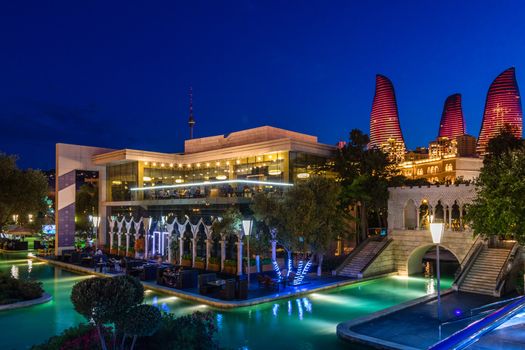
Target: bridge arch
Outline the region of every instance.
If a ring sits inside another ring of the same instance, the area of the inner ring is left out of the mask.
[[[436,245],[432,243],[427,243],[419,246],[412,250],[409,254],[406,261],[406,270],[408,275],[416,274],[421,272],[422,268],[422,264],[423,258],[429,250]],[[459,264],[461,261],[457,252],[445,245],[440,244],[440,249],[444,249],[452,254],[456,259]]]

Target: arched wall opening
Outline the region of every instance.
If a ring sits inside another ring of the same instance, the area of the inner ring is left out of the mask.
[[[415,275],[425,273],[429,273],[435,276],[436,266],[436,246],[433,244],[426,244],[414,249],[407,259],[407,269],[408,275]],[[440,245],[440,261],[441,275],[444,276],[453,277],[455,272],[459,267],[459,260],[456,254],[445,246]]]

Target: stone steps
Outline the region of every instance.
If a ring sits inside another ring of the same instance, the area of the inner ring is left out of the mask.
[[[479,294],[494,295],[497,279],[501,269],[505,263],[510,250],[500,249],[493,249],[489,248],[482,251],[478,256],[463,281],[459,287],[460,291],[475,293]]]
[[[377,254],[383,247],[386,242],[369,241],[347,264],[338,274],[342,276],[351,277],[356,278],[362,271],[365,267]]]

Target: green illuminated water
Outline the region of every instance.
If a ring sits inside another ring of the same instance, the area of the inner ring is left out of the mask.
[[[423,278],[414,278],[388,277],[320,293],[315,293],[299,298],[292,298],[230,311],[216,310],[207,306],[189,302],[163,294],[147,292],[146,302],[155,304],[163,310],[179,315],[200,311],[210,310],[214,312],[219,329],[218,335],[221,346],[234,349],[313,349],[347,349],[348,345],[338,340],[335,331],[337,323],[361,316],[425,295],[433,290],[431,280]],[[63,329],[85,321],[82,316],[75,312],[69,299],[72,286],[77,282],[88,277],[77,275],[50,265],[22,258],[14,258],[10,256],[0,256],[0,271],[8,271],[22,278],[31,277],[42,281],[46,292],[53,296],[53,301],[45,304],[23,309],[0,312],[1,349],[25,349],[36,343],[40,343],[52,335],[60,333]],[[442,288],[448,288],[452,281],[446,278],[442,282]]]

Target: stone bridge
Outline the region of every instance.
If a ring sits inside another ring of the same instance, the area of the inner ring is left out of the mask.
[[[389,233],[390,243],[370,265],[363,273],[364,277],[376,275],[387,272],[397,271],[401,275],[409,275],[421,272],[422,263],[422,259],[427,251],[433,246],[431,235],[429,230],[394,230]],[[440,247],[447,249],[455,256],[459,263],[461,263],[471,248],[475,239],[472,232],[468,230],[464,231],[455,231],[445,230]]]

